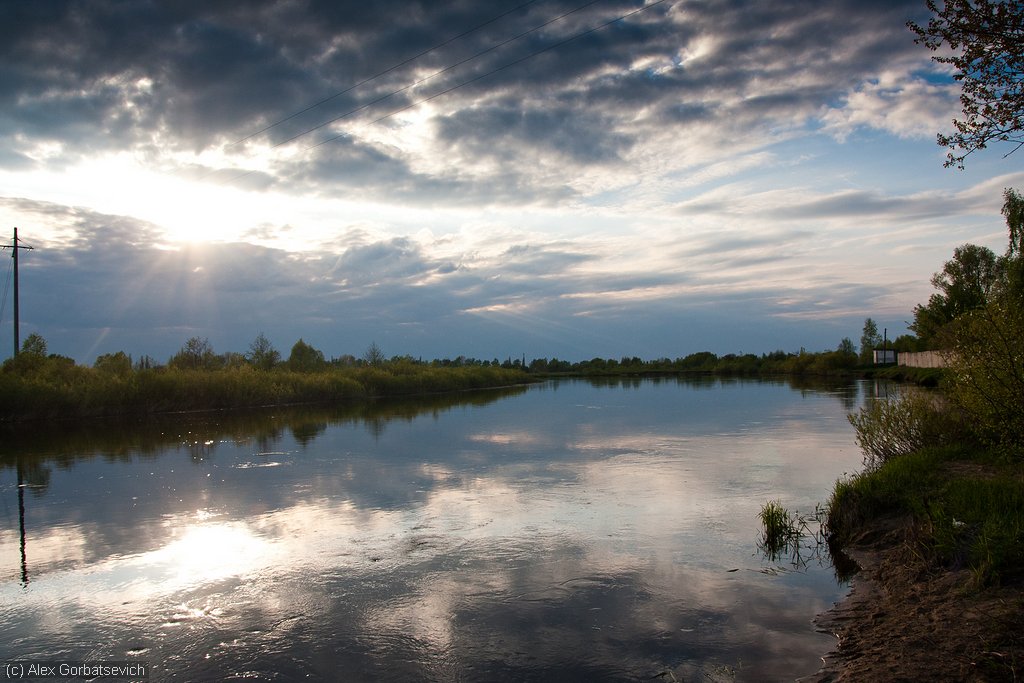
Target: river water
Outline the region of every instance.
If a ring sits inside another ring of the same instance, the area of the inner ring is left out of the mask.
[[[858,469],[861,457],[845,416],[875,391],[866,383],[826,387],[762,381],[648,380],[556,381],[526,388],[343,407],[174,416],[144,424],[96,423],[66,429],[40,424],[4,432],[0,455],[0,660],[135,661],[149,665],[149,680],[570,680],[787,681],[815,672],[834,638],[815,631],[811,620],[845,594],[826,553],[770,558],[758,549],[758,511],[769,498],[806,514],[827,497],[836,478]]]

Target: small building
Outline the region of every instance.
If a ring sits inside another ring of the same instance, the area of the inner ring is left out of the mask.
[[[873,362],[875,365],[884,364],[893,364],[897,362],[897,354],[895,350],[891,349],[873,349]]]

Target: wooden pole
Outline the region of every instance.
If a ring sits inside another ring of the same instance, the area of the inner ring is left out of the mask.
[[[18,262],[18,230],[15,226],[14,231],[12,251],[13,263],[13,324],[14,346],[14,357],[17,357],[20,347],[20,336],[19,323],[20,319],[19,300],[19,285]]]
[[[14,357],[18,355],[20,348],[20,328],[19,280],[18,267],[18,255],[19,249],[33,249],[33,246],[19,246],[18,229],[16,226],[14,230],[13,242],[10,246],[6,245],[2,245],[2,249],[12,249],[13,265],[13,317]]]

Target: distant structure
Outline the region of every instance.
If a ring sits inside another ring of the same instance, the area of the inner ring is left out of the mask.
[[[949,361],[950,351],[946,350],[938,350],[934,351],[914,352],[899,353],[899,365],[908,367],[927,368],[943,368],[948,367]]]
[[[892,349],[873,349],[873,362],[875,365],[884,364],[893,364],[897,362],[897,352]]]

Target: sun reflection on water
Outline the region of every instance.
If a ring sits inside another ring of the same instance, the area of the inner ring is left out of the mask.
[[[176,534],[176,538],[161,548],[140,557],[140,564],[146,567],[151,576],[163,576],[163,582],[179,585],[208,582],[243,574],[269,562],[274,552],[273,543],[256,535],[243,523],[200,523],[180,529]]]

